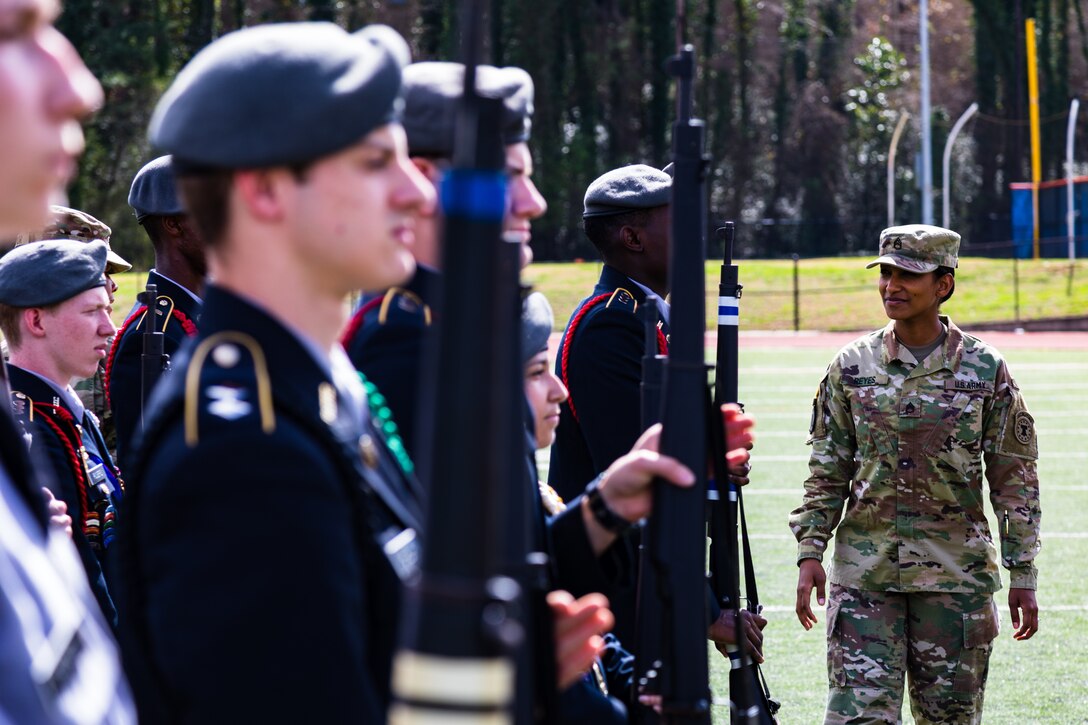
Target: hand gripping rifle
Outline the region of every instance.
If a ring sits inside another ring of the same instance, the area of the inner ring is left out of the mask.
[[[508,575],[509,520],[527,521],[524,482],[524,397],[518,348],[520,316],[518,247],[501,239],[506,202],[505,158],[501,138],[501,101],[479,96],[475,88],[480,2],[467,3],[462,15],[465,53],[464,93],[458,113],[453,167],[440,188],[444,215],[444,284],[437,335],[426,362],[436,414],[423,417],[433,429],[424,431],[421,476],[428,491],[427,524],[424,540],[421,578],[406,590],[400,646],[394,660],[392,685],[395,701],[389,716],[393,724],[482,722],[513,723],[516,688],[526,630],[521,618],[522,586]],[[527,569],[528,552],[524,544],[518,553],[523,569]]]
[[[146,306],[144,330],[142,336],[140,391],[140,425],[142,430],[145,424],[151,392],[164,371],[169,368],[169,357],[164,351],[164,342],[165,336],[158,323],[157,285],[148,282],[145,291]]]
[[[670,320],[670,353],[664,369],[661,451],[688,466],[697,476],[694,487],[683,489],[657,482],[654,487],[653,513],[648,522],[649,555],[662,612],[663,630],[659,649],[662,663],[658,673],[658,689],[662,697],[662,721],[669,723],[710,723],[710,701],[707,654],[705,501],[707,456],[706,409],[709,404],[707,371],[704,359],[705,307],[705,184],[704,122],[692,118],[692,85],[695,72],[694,48],[686,44],[669,62],[669,72],[678,78],[678,119],[673,128],[674,170],[671,200],[670,288],[672,292]]]
[[[737,644],[727,647],[730,664],[730,696],[731,722],[749,725],[772,725],[780,704],[770,698],[762,672],[749,655],[743,633],[738,576],[740,558],[737,545],[737,525],[739,512],[744,559],[744,575],[747,594],[747,609],[755,614],[760,611],[756,581],[742,505],[741,488],[731,481],[725,468],[724,449],[714,456],[716,485],[709,491],[711,551],[711,587],[722,609],[733,611]],[[733,221],[717,231],[725,244],[719,287],[716,372],[711,428],[720,428],[720,415],[716,412],[721,403],[738,403],[738,353],[739,301],[742,291],[737,266],[732,263],[734,232]],[[724,500],[719,494],[723,489],[729,493]],[[721,435],[712,437],[712,441],[721,442]]]

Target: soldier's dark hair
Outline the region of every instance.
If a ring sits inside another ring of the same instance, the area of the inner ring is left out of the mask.
[[[955,289],[955,269],[950,267],[943,266],[939,266],[933,273],[937,281],[943,276],[948,275],[952,277],[952,288],[947,295],[940,300],[941,305],[953,296]]]
[[[585,218],[583,222],[583,227],[587,237],[599,252],[605,261],[609,260],[618,245],[620,231],[624,226],[643,227],[649,223],[650,209],[641,209],[621,214],[605,216],[597,216]]]
[[[10,306],[6,304],[0,303],[0,329],[7,341],[9,348],[19,347],[21,341],[21,335],[18,322],[23,309]]]
[[[191,217],[209,248],[214,248],[220,243],[227,227],[230,192],[233,181],[233,170],[215,169],[203,170],[198,173],[179,174],[177,181],[179,192]]]
[[[3,334],[8,344],[9,350],[20,346],[22,341],[20,325],[20,321],[23,311],[30,308],[22,308],[0,303],[0,330]],[[46,311],[55,311],[64,301],[38,308]]]

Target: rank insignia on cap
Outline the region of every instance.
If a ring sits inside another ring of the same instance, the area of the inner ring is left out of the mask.
[[[208,412],[226,420],[232,421],[248,415],[252,410],[252,405],[245,400],[246,392],[243,388],[220,385],[211,385],[204,391],[210,401],[208,405]]]

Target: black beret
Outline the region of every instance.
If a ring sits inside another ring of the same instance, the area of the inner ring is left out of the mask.
[[[551,306],[543,293],[534,292],[524,298],[522,306],[521,328],[522,348],[522,364],[527,364],[530,359],[541,352],[547,350],[549,338],[553,330],[554,318]]]
[[[174,173],[170,156],[166,155],[155,159],[141,168],[134,178],[128,196],[128,204],[134,209],[138,222],[147,216],[170,216],[184,214],[185,210],[177,194]]]
[[[591,183],[585,193],[583,218],[619,214],[666,205],[670,203],[672,177],[664,171],[642,164],[627,166],[607,172]]]
[[[65,301],[86,290],[105,285],[105,270],[108,250],[105,242],[98,240],[86,243],[70,240],[56,240],[30,243],[16,247],[0,259],[0,303],[19,308],[44,307]]]
[[[457,104],[463,93],[464,66],[460,63],[444,62],[421,62],[409,65],[404,71],[404,110],[402,122],[406,131],[410,154],[415,155],[431,155],[441,157],[452,157]],[[518,67],[477,66],[476,86],[479,95],[503,100],[502,133],[504,146],[527,141],[530,135],[534,90],[532,79],[527,72]]]
[[[152,144],[172,154],[178,172],[193,167],[240,169],[305,163],[336,152],[362,140],[371,130],[398,119],[400,107],[401,68],[410,60],[407,45],[396,32],[385,26],[370,26],[352,35],[332,23],[287,23],[255,26],[227,34],[200,51],[181,71],[156,108],[148,131]]]

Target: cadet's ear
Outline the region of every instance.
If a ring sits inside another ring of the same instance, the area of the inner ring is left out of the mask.
[[[430,181],[432,185],[437,186],[439,182],[441,173],[439,168],[433,160],[424,157],[414,156],[410,158],[411,163]]]
[[[44,323],[44,310],[41,308],[28,308],[23,310],[22,315],[22,319],[26,333],[37,338],[43,338],[46,334],[46,327]]]
[[[637,229],[626,225],[621,228],[620,233],[622,245],[627,250],[640,253],[644,251],[644,245]]]
[[[177,216],[164,216],[161,220],[163,228],[172,236],[183,236],[186,231],[182,218]]]
[[[268,222],[278,221],[283,218],[283,178],[291,175],[286,169],[260,169],[239,171],[235,175],[234,184],[243,203],[250,214],[260,220]]]

